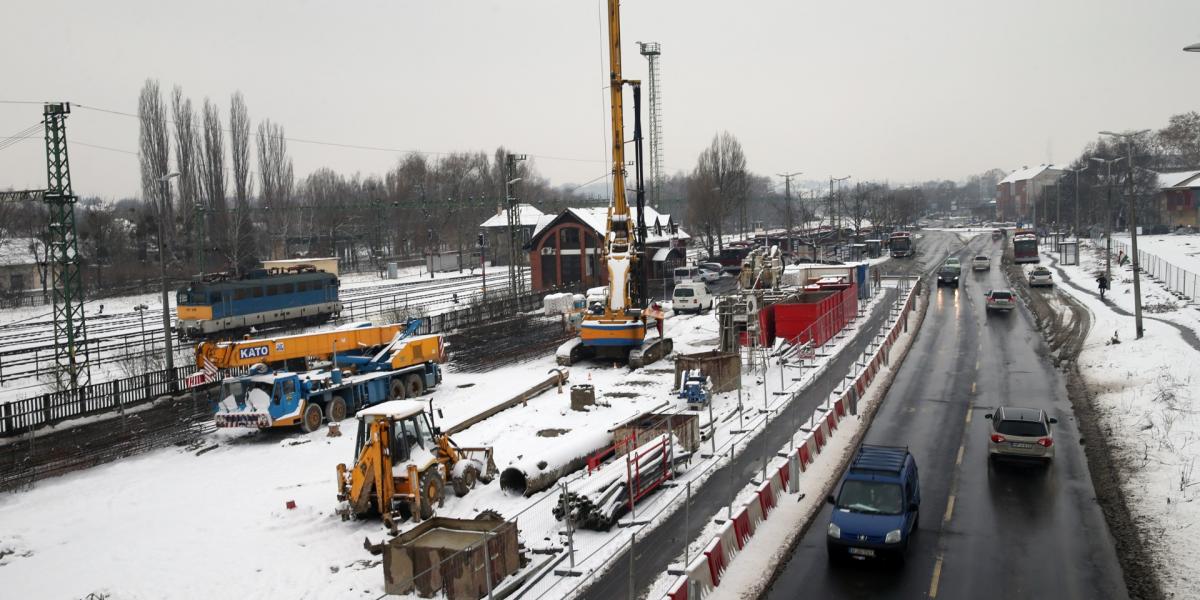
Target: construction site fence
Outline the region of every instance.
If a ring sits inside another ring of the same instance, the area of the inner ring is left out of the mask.
[[[150,403],[94,420],[83,420],[63,427],[61,435],[28,435],[4,439],[0,446],[0,491],[28,488],[39,480],[106,463],[159,448],[174,446],[203,453],[203,435],[215,429],[211,417],[211,405],[208,399],[197,393],[161,397]]]
[[[585,484],[604,458],[620,454],[618,448],[634,446],[633,440],[619,439],[607,448],[588,457],[586,473],[570,481],[561,481],[515,515],[506,516],[504,523],[480,535],[479,543],[458,552],[442,555],[439,561],[399,581],[389,580],[389,587],[396,592],[423,590],[430,591],[430,581],[452,581],[460,569],[485,570],[498,558],[490,555],[492,548],[484,544],[507,524],[516,525],[530,557],[530,563],[508,579],[502,579],[493,572],[484,578],[486,585],[465,595],[462,591],[448,587],[439,591],[448,598],[506,597],[533,600],[572,597],[591,583],[593,576],[608,571],[610,566],[620,568],[615,562],[636,545],[636,536],[646,525],[690,502],[692,491],[691,484],[669,483],[670,469],[651,487],[632,480],[625,482],[639,491],[629,499],[628,513],[634,523],[586,552],[574,548],[574,531],[568,522],[555,519],[552,510],[573,486]],[[719,460],[709,460],[702,471],[691,477],[703,479],[727,463],[721,457],[733,458],[735,451],[746,450],[747,440],[758,431],[752,426],[756,418],[765,422],[767,415],[747,417],[746,427],[718,445],[710,422],[696,454],[716,456]],[[831,345],[841,341],[841,336],[807,354],[794,353],[784,358],[795,366],[813,367],[818,356],[827,356]],[[646,428],[673,431],[672,419],[684,418],[687,408],[677,408],[662,413]],[[650,502],[655,508],[650,512],[642,512],[637,503],[654,488],[665,488],[671,496],[664,502]],[[897,284],[903,294],[908,291],[911,281],[902,277]],[[685,525],[684,539],[704,525],[698,522],[694,527]],[[891,319],[898,319],[904,310],[898,305],[890,310]],[[629,454],[611,460],[629,460]],[[607,556],[597,564],[592,561],[600,556]],[[586,569],[576,570],[576,565],[587,565]],[[863,318],[861,311],[852,320]],[[747,402],[746,412],[754,410]],[[631,468],[627,476],[636,477]],[[480,552],[480,548],[487,548],[488,554]]]
[[[692,503],[692,484],[675,482],[664,493],[671,495],[665,501],[653,503],[656,509],[645,513],[631,504],[629,526],[619,535],[613,536],[581,557],[576,557],[573,563],[587,565],[586,572],[572,575],[573,569],[560,568],[559,572],[569,574],[558,578],[552,584],[518,596],[525,600],[543,600],[572,597],[591,584],[593,577],[606,572],[626,572],[630,581],[629,598],[637,597],[634,575],[637,565],[635,559],[638,533],[664,516]],[[764,406],[761,413],[750,416],[719,445],[714,436],[711,421],[698,452],[704,458],[712,457],[700,472],[690,475],[693,481],[703,481],[734,460],[735,454],[748,450],[752,440],[766,425],[772,414],[777,414],[801,392],[802,388],[783,393],[788,384],[780,382],[778,393],[787,395],[784,401],[774,394],[768,395],[767,370],[770,362],[777,362],[780,357],[767,357],[769,349],[745,348],[747,360],[755,351],[761,355],[749,368],[762,368],[764,387]],[[913,278],[884,276],[887,280],[894,281],[902,296],[889,310],[888,322],[894,332],[900,331],[898,322],[912,307]],[[814,369],[818,357],[831,357],[834,345],[844,339],[845,334],[841,333],[828,341],[808,354],[802,350],[785,357],[789,367]],[[689,540],[693,531],[698,531],[704,526],[704,522],[693,523],[685,516],[681,539]],[[748,397],[744,406],[739,406],[737,417],[741,423],[743,407],[748,414],[758,411]],[[763,477],[772,478],[772,471],[767,465],[771,455],[763,448]],[[769,492],[776,498],[778,485],[768,481],[760,486],[776,486],[771,492],[760,490],[755,499],[759,501]],[[659,427],[674,417],[687,409],[679,409],[660,416]],[[707,553],[700,555],[706,558],[719,551],[710,543]],[[690,554],[685,552],[685,563],[692,566],[695,562]],[[858,379],[863,371],[856,362],[854,377]],[[866,316],[861,310],[851,321],[858,321]],[[590,561],[599,556],[606,556],[601,562],[595,564]],[[714,557],[715,564],[724,565],[724,558]],[[898,333],[886,334],[890,343]],[[877,353],[882,340],[872,346]],[[731,508],[729,517],[734,518],[737,511]],[[803,423],[796,423],[797,431],[802,431]],[[843,307],[839,306],[831,310],[841,311]],[[629,564],[616,564],[624,559]]]
[[[117,410],[126,410],[147,402],[157,397],[178,393],[185,388],[185,379],[196,369],[189,365],[166,370],[153,371],[140,375],[44,394],[30,398],[0,404],[0,436],[18,435],[40,427],[56,424],[68,420],[107,413]]]
[[[841,421],[858,413],[858,405],[879,373],[890,365],[890,352],[894,343],[908,327],[908,316],[915,306],[916,293],[907,293],[913,288],[901,288],[905,293],[891,310],[885,330],[878,334],[856,362],[844,385],[834,391],[796,431],[800,438],[798,444],[794,436],[783,452],[768,454],[764,451],[762,477],[750,482],[752,487],[744,502],[730,505],[728,516],[718,531],[696,555],[685,554],[683,568],[677,572],[662,598],[672,600],[701,600],[719,587],[733,560],[741,553],[783,500],[785,493],[798,494],[800,480],[837,433]]]
[[[1200,276],[1192,272],[1182,268],[1144,250],[1139,249],[1137,253],[1137,265],[1141,272],[1150,278],[1159,282],[1175,295],[1180,298],[1189,301],[1194,301],[1200,293]],[[1132,251],[1129,245],[1124,242],[1113,240],[1113,250],[1118,253],[1112,257],[1112,262],[1117,263],[1122,255],[1132,258]]]

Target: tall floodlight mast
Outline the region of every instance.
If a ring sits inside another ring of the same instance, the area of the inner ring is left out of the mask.
[[[662,191],[664,180],[664,160],[663,155],[661,67],[659,61],[661,54],[660,44],[656,42],[638,42],[641,54],[646,57],[649,63],[649,160],[651,187],[650,194],[651,202],[656,209],[661,209]]]

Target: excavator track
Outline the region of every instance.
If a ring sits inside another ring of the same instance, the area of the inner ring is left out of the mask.
[[[670,338],[660,338],[644,343],[642,347],[631,351],[628,358],[628,364],[631,369],[636,369],[655,362],[669,354],[673,351],[673,340]]]

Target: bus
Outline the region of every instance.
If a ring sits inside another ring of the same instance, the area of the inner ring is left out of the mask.
[[[888,240],[889,250],[891,257],[910,257],[914,255],[915,251],[915,240],[910,232],[895,232],[890,235]]]
[[[1031,230],[1020,230],[1012,236],[1014,263],[1036,263],[1040,262],[1038,250],[1038,243],[1036,234]]]

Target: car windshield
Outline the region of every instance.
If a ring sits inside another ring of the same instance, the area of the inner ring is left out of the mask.
[[[1002,420],[995,423],[997,433],[1013,436],[1030,437],[1040,437],[1046,435],[1046,426],[1040,421]]]
[[[1012,295],[1008,292],[992,292],[992,300],[1010,300]]]
[[[977,261],[984,262],[988,262],[989,258],[985,256],[978,256],[974,259]]]
[[[903,503],[903,495],[899,484],[872,481],[848,480],[843,484],[837,503],[837,508],[853,512],[873,514],[886,514],[893,515],[902,513]]]
[[[693,297],[694,293],[692,289],[688,288],[676,288],[674,292],[674,297]]]

